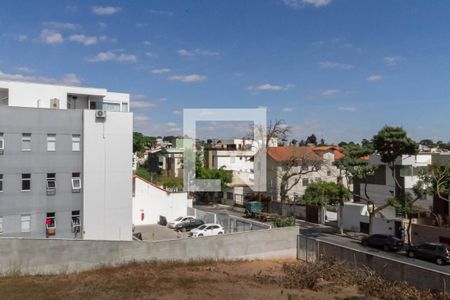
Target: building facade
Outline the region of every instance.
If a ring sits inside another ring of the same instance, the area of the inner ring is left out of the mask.
[[[129,94],[111,93],[103,89],[61,86],[19,82],[0,81],[0,236],[78,238],[108,240],[131,240],[132,234],[131,203],[132,145],[132,115],[129,111]]]

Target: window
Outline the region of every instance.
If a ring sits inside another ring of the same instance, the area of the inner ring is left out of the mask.
[[[0,192],[3,192],[3,174],[0,174]]]
[[[55,195],[56,193],[56,174],[54,173],[47,173],[47,184],[46,189],[47,191],[47,195]]]
[[[4,233],[3,232],[3,217],[0,217],[0,234]]]
[[[24,191],[30,191],[31,189],[31,174],[22,174],[22,185],[21,190]]]
[[[122,112],[128,112],[128,103],[124,102],[123,104],[122,102]]]
[[[72,192],[80,192],[81,188],[81,182],[80,173],[72,173]]]
[[[22,136],[22,151],[31,151],[31,133],[23,133]]]
[[[0,132],[0,154],[3,154],[4,148],[4,138],[3,133]]]
[[[81,136],[78,134],[73,134],[72,137],[72,151],[80,151],[80,146]]]
[[[308,186],[309,184],[309,179],[307,178],[303,178],[302,181],[302,186]]]
[[[30,232],[31,230],[31,216],[29,215],[21,215],[21,232],[23,233]]]
[[[331,176],[331,171],[329,169],[327,172],[327,176]]]
[[[54,228],[56,227],[55,216],[56,215],[55,212],[48,212],[46,215],[46,228]]]
[[[232,192],[227,192],[227,199],[229,200],[233,200],[234,199],[233,194]]]
[[[56,151],[56,134],[47,134],[47,151]]]

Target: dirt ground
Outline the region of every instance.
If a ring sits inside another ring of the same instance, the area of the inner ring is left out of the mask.
[[[257,279],[266,275],[275,276],[282,273],[282,265],[286,263],[291,264],[299,263],[294,260],[264,260],[260,261],[212,262],[195,262],[186,264],[178,263],[137,263],[115,268],[107,268],[76,274],[52,276],[15,276],[0,278],[0,299],[7,299],[237,299],[312,299],[365,299],[354,286],[324,288],[317,292],[309,290],[291,289],[286,289],[273,282],[263,282]]]

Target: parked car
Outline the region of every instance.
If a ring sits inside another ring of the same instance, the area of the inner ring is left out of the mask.
[[[222,226],[218,224],[204,224],[192,230],[191,229],[190,235],[193,237],[212,236],[217,235],[224,234],[224,230]]]
[[[411,246],[407,251],[407,255],[412,258],[414,257],[426,260],[434,261],[436,264],[441,265],[450,263],[450,254],[449,250],[445,244],[439,243],[433,243],[429,242],[425,243],[415,246]]]
[[[385,234],[373,234],[367,237],[363,237],[361,243],[365,246],[369,246],[381,248],[386,251],[395,251],[399,250],[403,247],[404,243],[401,239],[394,237],[396,236]]]
[[[204,224],[204,221],[203,221],[199,219],[191,219],[184,221],[175,225],[175,230],[185,232],[198,227]]]
[[[172,221],[167,224],[168,227],[174,229],[176,225],[182,222],[189,220],[195,219],[195,217],[191,216],[181,216]]]

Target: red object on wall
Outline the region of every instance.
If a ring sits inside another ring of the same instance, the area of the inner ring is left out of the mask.
[[[142,213],[141,211],[141,221],[143,221],[145,216],[143,211]]]
[[[50,225],[51,223],[51,222],[50,218],[47,218],[46,221],[46,225]]]

